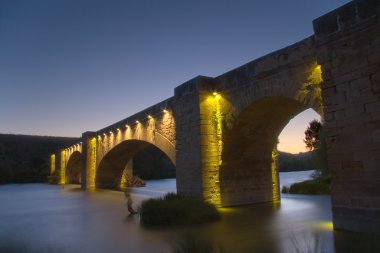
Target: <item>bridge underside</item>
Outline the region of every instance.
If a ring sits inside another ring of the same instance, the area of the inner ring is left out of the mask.
[[[82,160],[81,153],[79,152],[74,152],[71,156],[68,162],[66,170],[66,178],[65,182],[71,184],[80,184],[81,182],[81,164]]]
[[[96,181],[96,187],[99,188],[116,189],[120,189],[122,176],[124,171],[128,164],[136,154],[151,144],[143,141],[133,141],[124,142],[118,145],[114,148],[105,156],[104,156],[99,165],[97,170]]]
[[[278,170],[276,163],[275,149],[277,145],[279,135],[290,119],[306,109],[305,105],[297,101],[283,97],[272,97],[255,102],[243,112],[242,112],[228,136],[224,146],[222,157],[222,163],[220,167],[220,187],[222,202],[223,206],[257,203],[275,201],[279,200]]]

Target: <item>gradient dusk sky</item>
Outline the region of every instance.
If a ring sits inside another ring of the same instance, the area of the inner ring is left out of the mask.
[[[299,41],[313,34],[312,20],[348,2],[347,0],[293,0],[289,1],[225,0],[85,0],[0,0],[0,133],[64,136],[80,136],[82,132],[100,129],[172,96],[176,86],[198,75],[214,77],[264,55]],[[296,153],[304,146],[301,140],[308,121],[320,116],[310,110],[299,116],[280,138],[280,149]],[[295,138],[302,147],[294,148]]]

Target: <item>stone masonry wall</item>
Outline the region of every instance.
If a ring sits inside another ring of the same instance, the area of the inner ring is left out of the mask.
[[[380,228],[380,29],[379,16],[380,2],[373,0],[352,2],[315,20],[314,25],[318,61],[322,66],[323,77],[324,81],[322,89],[328,150],[328,165],[332,173],[332,203],[334,228],[354,231],[379,232]]]

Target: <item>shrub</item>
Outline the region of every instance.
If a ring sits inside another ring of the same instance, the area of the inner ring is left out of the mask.
[[[330,194],[330,180],[329,178],[323,179],[318,178],[316,179],[308,180],[301,182],[292,184],[290,187],[283,186],[282,191],[283,193],[300,194],[308,194],[312,195],[321,194]]]
[[[140,216],[140,223],[144,226],[170,226],[181,225],[198,224],[216,220],[220,218],[220,215],[215,206],[211,204],[195,198],[182,196],[173,193],[169,193],[162,198],[154,199],[150,199],[143,202],[139,210]]]

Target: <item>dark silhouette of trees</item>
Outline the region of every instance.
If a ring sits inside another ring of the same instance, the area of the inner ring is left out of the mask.
[[[323,124],[316,120],[310,122],[308,127],[305,132],[305,137],[304,141],[307,149],[314,150],[315,154],[315,164],[318,170],[318,176],[325,177],[329,177],[330,173],[328,169],[327,160],[327,148]]]
[[[322,128],[322,124],[318,120],[314,120],[310,122],[308,127],[305,132],[305,139],[303,140],[306,145],[306,148],[310,151],[317,149],[320,143],[320,129]]]

